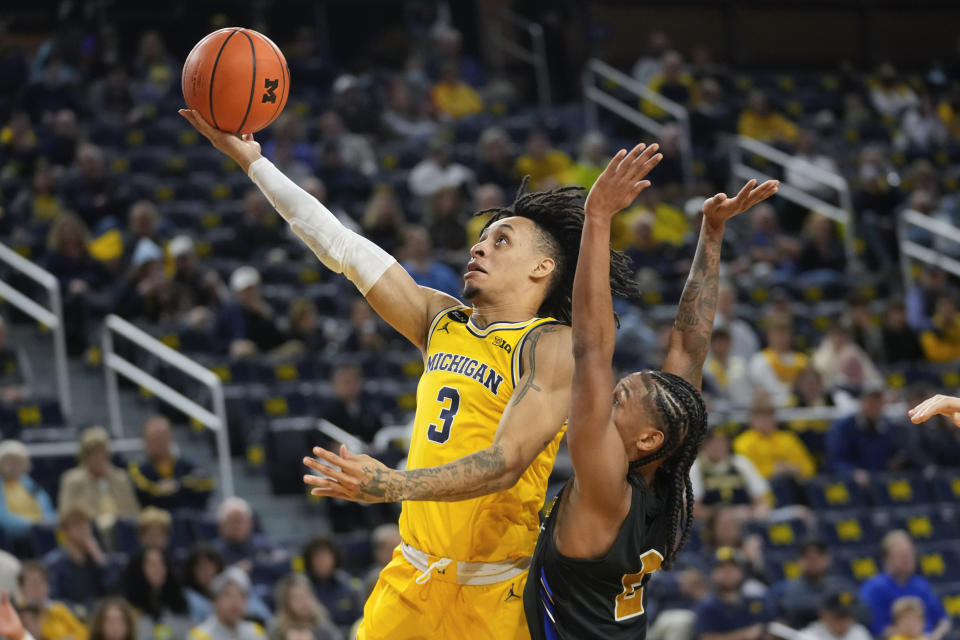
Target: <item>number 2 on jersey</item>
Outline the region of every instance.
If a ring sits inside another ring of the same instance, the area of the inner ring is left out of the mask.
[[[445,386],[439,390],[437,397],[437,401],[443,405],[439,414],[439,418],[442,422],[441,426],[430,423],[427,434],[428,439],[434,443],[443,444],[449,440],[452,425],[460,407],[460,396],[459,392],[455,387]]]
[[[644,614],[643,599],[643,590],[642,583],[645,576],[660,569],[663,558],[656,550],[649,550],[640,557],[641,569],[638,573],[624,574],[622,578],[623,591],[615,598],[615,621],[621,621]]]

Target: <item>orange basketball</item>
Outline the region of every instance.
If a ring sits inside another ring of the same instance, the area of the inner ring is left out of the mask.
[[[225,132],[244,134],[257,132],[272,123],[284,108],[289,92],[289,70],[282,52],[269,38],[251,29],[230,27],[218,30],[206,36],[195,45],[184,63],[181,81],[183,95],[189,108],[198,111],[208,123]]]

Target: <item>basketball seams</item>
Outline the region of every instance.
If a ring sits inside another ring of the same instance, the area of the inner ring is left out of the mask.
[[[249,116],[251,108],[253,103],[253,99],[257,84],[257,53],[253,40],[247,32],[244,30],[240,32],[247,38],[250,47],[252,63],[252,77],[249,96],[248,103],[244,116],[239,125],[235,133],[239,134],[242,130]]]
[[[213,126],[219,129],[217,122],[213,105],[213,93],[215,76],[221,56],[228,42],[237,32],[241,31],[241,29],[234,29],[224,40],[219,49],[212,68],[211,71],[209,86],[209,95],[208,104]]]

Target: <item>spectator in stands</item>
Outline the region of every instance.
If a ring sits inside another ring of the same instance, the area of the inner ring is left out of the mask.
[[[767,394],[775,407],[783,407],[788,404],[793,383],[801,371],[807,367],[810,359],[804,354],[792,349],[793,336],[792,319],[781,314],[769,318],[767,332],[767,348],[753,355],[749,362],[749,373],[752,383]]]
[[[18,580],[22,565],[19,559],[11,553],[0,550],[0,592],[15,593],[18,587]]]
[[[121,597],[110,597],[100,601],[90,616],[89,629],[89,640],[139,640],[137,633],[137,622],[136,613],[127,601]],[[153,638],[152,634],[149,638]]]
[[[460,295],[463,288],[461,278],[449,266],[433,259],[433,250],[429,231],[422,226],[410,225],[404,229],[404,242],[400,249],[401,265],[414,279],[421,286],[429,287],[456,297]]]
[[[314,150],[307,140],[306,127],[302,116],[294,112],[285,112],[278,116],[277,120],[271,126],[272,139],[264,143],[262,148],[264,156],[268,158],[286,175],[298,183],[312,175],[315,161]]]
[[[883,332],[875,317],[870,310],[868,298],[858,293],[853,293],[847,299],[843,319],[843,323],[847,328],[854,343],[863,350],[873,363],[879,363],[884,361],[884,345]]]
[[[883,341],[883,363],[888,364],[915,362],[923,358],[923,352],[917,335],[911,328],[907,321],[907,309],[904,301],[895,299],[889,302],[883,315],[882,337]]]
[[[797,269],[801,272],[828,270],[840,275],[846,270],[846,250],[837,232],[835,223],[824,215],[816,212],[811,212],[808,216],[803,229],[800,252],[795,262]]]
[[[155,629],[160,630],[165,626],[176,637],[182,637],[190,629],[187,601],[177,574],[170,560],[161,549],[149,547],[132,555],[121,577],[120,584],[121,592],[137,610],[139,631],[137,635],[142,638],[155,638]]]
[[[479,186],[474,192],[474,202],[473,211],[481,212],[504,206],[504,190],[495,183],[486,183]],[[487,214],[472,215],[466,224],[466,241],[464,246],[471,247],[476,243],[483,228],[489,220],[491,214]]]
[[[832,157],[822,152],[821,142],[814,131],[807,129],[800,129],[796,138],[795,151],[785,169],[784,177],[786,182],[792,186],[821,198],[830,201],[834,199],[836,191],[815,177],[819,172],[813,173],[811,169],[818,169],[833,174],[840,174],[837,163]]]
[[[183,568],[184,584],[184,591],[188,604],[190,620],[198,624],[214,613],[213,594],[210,586],[214,579],[223,572],[226,567],[223,557],[211,546],[201,543],[193,548],[187,558]],[[245,617],[265,621],[271,619],[271,613],[264,601],[254,594],[250,594],[247,599]]]
[[[768,479],[781,476],[785,476],[796,479],[806,479],[812,477],[816,471],[814,462],[804,443],[792,432],[778,429],[774,407],[763,393],[759,391],[751,411],[750,428],[738,436],[733,443],[734,451],[752,461],[761,475]]]
[[[377,171],[376,157],[368,140],[361,135],[352,132],[347,128],[339,114],[331,109],[321,115],[319,123],[322,141],[326,145],[333,145],[337,150],[343,166],[368,177],[375,175]]]
[[[491,183],[505,190],[515,189],[517,182],[513,152],[513,144],[507,132],[500,127],[492,126],[484,130],[478,139],[476,152],[477,172],[477,182],[481,184]]]
[[[456,61],[448,61],[443,64],[440,80],[433,87],[431,91],[431,99],[439,114],[447,119],[458,119],[482,112],[484,106],[482,98],[471,86],[461,79],[459,65]]]
[[[204,509],[215,486],[215,480],[187,458],[175,454],[172,430],[169,419],[161,415],[153,415],[145,421],[142,428],[142,438],[146,457],[142,462],[130,461],[128,471],[135,485],[140,504],[152,506],[171,512],[183,509]]]
[[[719,410],[725,407],[745,409],[754,390],[749,379],[747,361],[731,352],[733,343],[730,330],[723,325],[712,331],[710,353],[705,363],[703,372],[704,388],[711,399],[713,409]]]
[[[935,636],[929,636],[924,633],[925,621],[925,608],[923,600],[914,596],[903,596],[894,601],[891,608],[892,623],[889,636],[890,640],[929,640]]]
[[[164,270],[162,249],[150,238],[140,238],[133,251],[128,275],[117,290],[113,304],[113,312],[129,320],[138,320],[156,323],[172,318],[179,312],[181,301],[175,296],[176,292]]]
[[[284,244],[287,229],[266,198],[258,189],[253,188],[246,191],[243,198],[243,215],[240,221],[231,225],[235,231],[235,236],[226,251],[232,257],[242,260],[259,259],[271,250]]]
[[[737,115],[731,102],[725,99],[721,85],[714,78],[704,78],[699,85],[700,100],[696,103],[690,114],[691,135],[693,146],[698,149],[717,149],[723,138],[736,131]],[[722,163],[722,158],[715,156],[711,158],[711,165]]]
[[[433,120],[431,104],[427,101],[417,100],[414,96],[414,92],[407,82],[401,77],[396,77],[391,80],[388,88],[387,103],[383,111],[382,120],[383,126],[390,135],[412,141],[420,141],[429,139],[436,132],[438,124]]]
[[[805,541],[800,545],[797,563],[799,574],[796,578],[784,580],[771,586],[767,593],[769,605],[774,616],[784,621],[788,626],[798,629],[812,624],[817,620],[824,594],[836,594],[836,600],[842,600],[840,594],[845,594],[851,604],[856,594],[856,585],[849,580],[831,575],[832,560],[826,543],[817,537]]]
[[[429,230],[433,245],[438,250],[461,251],[465,248],[464,243],[465,211],[460,189],[448,186],[438,190],[429,198],[424,221]]]
[[[405,224],[405,218],[395,191],[387,185],[381,185],[374,189],[367,202],[362,219],[362,235],[374,242],[389,253],[394,253],[401,243],[402,230]]]
[[[35,606],[41,635],[37,639],[56,640],[84,640],[88,637],[86,627],[64,603],[50,599],[50,580],[46,569],[41,563],[34,561],[27,561],[23,565],[18,578],[18,588],[22,600],[17,603],[18,609],[27,606]]]
[[[870,98],[873,106],[880,115],[890,120],[900,117],[905,110],[917,103],[917,96],[909,86],[899,78],[895,67],[889,63],[883,63],[878,67],[875,77],[870,83]]]
[[[951,140],[955,140],[960,139],[960,91],[956,86],[937,104],[937,112],[941,120],[949,133]]]
[[[519,178],[530,175],[529,191],[539,191],[567,184],[570,180],[570,174],[572,167],[572,162],[569,156],[562,151],[552,148],[549,139],[546,134],[541,131],[534,131],[528,135],[525,146],[525,153],[517,159],[515,167],[516,174]]]
[[[40,263],[57,278],[64,296],[64,314],[72,320],[65,328],[68,353],[75,354],[82,352],[86,345],[89,314],[88,298],[91,291],[99,287],[103,279],[103,270],[88,252],[89,232],[83,221],[73,213],[62,213],[53,222],[47,235],[46,244],[47,251]]]
[[[632,72],[633,77],[639,82],[646,85],[654,76],[661,72],[663,61],[663,56],[671,47],[669,36],[663,31],[655,30],[650,33],[646,53],[640,57],[634,65]]]
[[[889,155],[885,148],[878,146],[869,146],[862,149],[860,153],[858,174],[853,199],[854,210],[860,212],[862,220],[858,228],[863,229],[864,239],[868,246],[870,257],[874,263],[884,268],[893,268],[893,262],[898,254],[895,213],[903,199],[903,194],[896,181],[889,178],[896,175],[888,159]]]
[[[910,432],[905,432],[902,426],[895,424],[883,415],[885,403],[883,384],[875,384],[866,388],[860,399],[859,411],[834,422],[827,435],[826,467],[829,472],[851,475],[861,486],[870,482],[870,472],[900,469],[910,465],[915,459],[916,453],[909,444]]]
[[[915,281],[907,293],[905,301],[908,325],[917,332],[935,329],[932,322],[937,300],[940,296],[949,292],[946,272],[936,267],[922,269],[919,280]]]
[[[267,352],[281,346],[288,340],[288,336],[279,328],[273,310],[263,297],[260,288],[261,276],[253,266],[243,266],[236,269],[231,275],[229,285],[234,298],[221,309],[216,328],[216,337],[227,345],[229,354],[233,357],[245,357],[260,352]]]
[[[736,309],[737,301],[737,290],[735,285],[727,280],[719,282],[717,296],[717,310],[714,322],[714,331],[719,327],[726,327],[730,334],[731,343],[730,350],[731,356],[739,358],[750,364],[752,357],[760,350],[760,343],[755,331],[751,325],[740,317]]]
[[[90,427],[81,434],[78,457],[79,465],[65,473],[60,480],[59,503],[61,510],[76,506],[84,506],[89,511],[102,533],[109,535],[117,518],[136,519],[140,509],[130,478],[124,470],[112,464],[109,434],[101,427]]]
[[[758,533],[745,531],[744,510],[717,506],[708,517],[702,536],[707,544],[703,550],[709,565],[720,548],[728,547],[736,550],[742,559],[741,567],[745,573],[746,577],[741,590],[745,595],[760,597],[766,593],[766,564],[763,539]]]
[[[93,83],[90,88],[89,97],[89,102],[92,112],[97,114],[98,119],[107,120],[120,124],[133,121],[137,114],[134,108],[133,84],[130,79],[125,66],[120,62],[115,62],[110,65],[103,77]]]
[[[35,524],[56,522],[56,514],[48,493],[29,475],[30,467],[30,455],[25,445],[15,440],[5,440],[0,445],[0,511],[0,529],[7,538],[16,545],[28,543],[31,526]]]
[[[325,344],[323,333],[320,326],[317,308],[313,301],[307,298],[296,298],[289,304],[287,315],[289,337],[299,344],[301,350],[309,354],[319,353],[323,351]]]
[[[76,110],[78,106],[74,91],[69,81],[69,74],[64,72],[64,66],[59,54],[51,53],[42,64],[42,70],[36,79],[29,83],[23,91],[20,101],[30,115],[34,122],[47,122],[59,110],[67,108]]]
[[[328,611],[315,597],[311,583],[307,577],[298,573],[291,573],[279,581],[275,588],[276,613],[271,626],[271,639],[286,638],[289,631],[293,630],[311,632],[313,640],[342,640],[342,634],[331,621]]]
[[[142,81],[147,80],[153,75],[159,72],[168,75],[173,75],[178,67],[175,60],[168,53],[163,37],[159,31],[153,30],[148,30],[142,33],[138,44],[137,53],[132,63],[132,69],[135,76]]]
[[[791,260],[795,258],[799,250],[799,245],[796,240],[781,232],[777,219],[776,213],[772,206],[767,203],[763,203],[754,208],[750,220],[750,230],[746,240],[748,254],[752,263],[751,270],[760,280],[769,280],[777,271],[791,266]]]
[[[925,358],[932,362],[948,362],[960,359],[960,310],[954,296],[950,294],[945,294],[937,297],[932,318],[932,327],[920,334],[920,342]]]
[[[713,589],[711,594],[699,603],[696,610],[696,629],[698,640],[726,640],[732,638],[741,638],[745,640],[759,640],[765,636],[765,625],[771,617],[762,599],[744,596],[741,590],[745,577],[742,558],[736,550],[728,547],[722,547],[716,551],[712,576]]]
[[[249,574],[257,567],[274,565],[287,559],[287,552],[273,544],[265,535],[255,531],[253,511],[246,501],[238,497],[226,498],[219,508],[217,516],[219,538],[213,544],[222,555],[227,565],[239,567]]]
[[[908,534],[901,530],[894,530],[884,536],[881,544],[883,552],[883,572],[866,581],[860,588],[859,598],[870,608],[872,615],[871,632],[876,636],[887,635],[892,621],[894,603],[906,596],[913,596],[919,598],[925,608],[925,622],[920,629],[929,634],[930,638],[941,638],[949,631],[951,624],[942,604],[925,578],[916,575],[916,556],[913,542]]]
[[[813,354],[810,362],[821,376],[825,387],[829,390],[842,390],[859,397],[864,387],[881,385],[883,379],[875,365],[867,355],[851,338],[849,330],[843,324],[835,323],[830,328],[821,343]]]
[[[599,131],[587,131],[581,139],[577,159],[570,172],[570,182],[588,189],[592,186],[604,169],[608,161],[608,143],[605,136]]]
[[[141,199],[132,204],[127,215],[127,226],[124,236],[124,246],[132,252],[136,249],[140,240],[145,238],[150,240],[157,246],[163,246],[163,240],[159,233],[160,214],[155,204],[149,200]]]
[[[740,116],[738,123],[738,132],[742,135],[772,144],[791,144],[796,141],[799,131],[795,124],[771,108],[767,95],[759,89],[753,89],[748,96],[746,107]]]
[[[381,351],[385,346],[385,339],[380,333],[378,320],[369,304],[361,297],[357,297],[350,306],[347,325],[343,329],[339,344],[339,350],[352,353],[359,352],[374,352]]]
[[[72,109],[66,108],[58,110],[53,116],[48,132],[42,144],[42,154],[52,165],[62,167],[71,165],[75,158],[79,136],[79,132],[76,113]]]
[[[746,519],[763,519],[770,507],[770,486],[749,459],[741,455],[731,453],[729,439],[722,432],[714,430],[705,442],[690,471],[695,503],[695,512],[698,518],[709,518],[713,510],[718,507],[728,508],[737,507]]]
[[[800,408],[815,408],[833,406],[835,401],[825,392],[822,378],[816,369],[811,366],[800,372],[794,382],[792,398],[789,406]]]
[[[802,629],[803,635],[811,640],[873,640],[866,627],[855,620],[854,613],[854,605],[857,601],[846,591],[824,593],[818,612],[818,620]]]
[[[359,77],[349,74],[343,74],[336,79],[333,84],[333,108],[342,118],[348,129],[359,134],[376,135],[380,130],[380,108],[373,100],[370,94],[368,76]]]
[[[683,69],[683,57],[676,51],[671,50],[664,52],[660,71],[649,80],[647,88],[661,95],[665,98],[686,108],[690,107],[696,100],[696,83],[693,77]],[[656,119],[662,119],[668,116],[666,111],[649,101],[643,101],[642,110],[649,116]]]
[[[373,563],[366,573],[365,586],[369,587],[367,594],[372,589],[381,571],[391,560],[395,551],[402,541],[397,524],[391,522],[382,524],[376,527],[371,534],[371,543],[373,547]]]
[[[226,288],[215,270],[204,267],[197,256],[193,239],[187,235],[178,235],[168,243],[167,250],[174,263],[174,271],[172,282],[177,296],[182,300],[181,307],[188,310],[194,310],[201,308],[211,311],[218,309],[227,297]]]
[[[38,143],[38,138],[31,125],[30,117],[26,112],[18,110],[10,115],[7,125],[0,129],[0,168],[7,174],[27,179],[36,165],[39,154]]]
[[[66,212],[66,208],[57,188],[57,179],[52,168],[46,163],[38,163],[32,177],[30,189],[21,189],[10,205],[10,212],[19,225],[29,228],[46,228],[55,218]]]
[[[234,567],[225,570],[212,581],[210,589],[214,597],[214,612],[203,623],[191,630],[188,637],[192,640],[257,640],[266,637],[262,626],[254,622],[245,621],[244,616],[247,606],[247,599],[251,590],[250,580],[245,572]]]
[[[337,366],[333,373],[332,382],[334,398],[324,412],[324,418],[366,442],[372,442],[376,434],[383,426],[381,419],[363,399],[363,372],[359,365],[352,363],[344,363]]]
[[[938,114],[932,97],[925,92],[919,98],[915,104],[907,107],[903,115],[898,132],[894,140],[895,145],[901,149],[919,153],[929,153],[936,149],[941,148],[946,144],[949,138],[949,132]]]
[[[112,216],[119,218],[123,209],[123,203],[117,183],[107,172],[103,152],[98,146],[88,143],[78,145],[74,164],[66,176],[62,185],[62,196],[80,216],[86,224],[93,226],[105,217]]]
[[[137,520],[138,541],[141,549],[155,548],[167,551],[170,547],[172,531],[172,518],[169,512],[152,506],[147,506],[141,512]]]
[[[60,506],[60,547],[49,552],[43,560],[49,572],[52,596],[70,603],[88,606],[98,599],[108,594],[114,574],[114,568],[94,534],[92,512],[82,503],[67,503]]]
[[[439,132],[430,139],[427,149],[427,156],[412,168],[409,178],[409,187],[411,193],[419,198],[429,199],[439,191],[450,188],[455,189],[461,189],[472,183],[474,178],[473,171],[464,165],[453,160],[452,139],[448,132]]]
[[[328,610],[334,623],[341,627],[350,626],[362,613],[362,605],[357,588],[348,574],[340,568],[341,562],[341,552],[334,538],[326,536],[319,536],[310,540],[305,546],[302,553],[306,575],[309,579],[317,598]]]
[[[664,573],[655,581],[649,582],[647,587],[648,609],[652,622],[645,637],[649,640],[663,640],[686,639],[690,640],[694,639],[695,610],[699,602],[709,596],[709,590],[706,578],[698,568],[690,567],[677,572]]]

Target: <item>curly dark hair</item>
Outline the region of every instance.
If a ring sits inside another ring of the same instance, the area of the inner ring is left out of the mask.
[[[552,317],[564,324],[570,325],[572,313],[572,292],[584,221],[583,191],[582,187],[566,187],[540,192],[524,193],[530,176],[526,176],[523,180],[513,203],[509,206],[483,210],[475,215],[492,214],[484,228],[501,219],[514,216],[526,218],[533,222],[539,232],[538,241],[541,250],[555,261],[556,266],[547,294],[537,314],[543,317]],[[611,250],[610,261],[610,281],[611,291],[614,296],[637,301],[640,293],[636,285],[630,260],[623,252]]]

